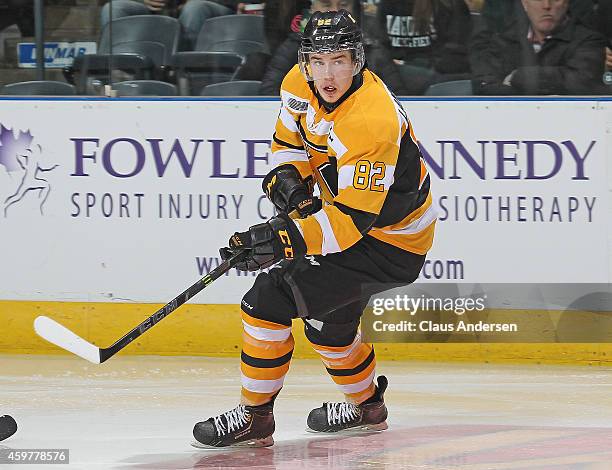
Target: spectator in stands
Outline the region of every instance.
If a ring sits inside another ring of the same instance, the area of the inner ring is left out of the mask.
[[[528,21],[524,24],[518,16],[501,34],[494,35],[487,46],[481,53],[481,60],[473,63],[476,93],[490,95],[524,94],[528,95],[569,94],[591,94],[601,89],[601,78],[604,71],[604,39],[600,34],[582,25],[576,17],[568,15],[569,0],[521,0]]]
[[[480,19],[474,29],[472,35],[469,48],[470,54],[470,62],[473,70],[481,59],[481,55],[488,47],[492,39],[495,34],[501,33],[513,25],[527,26],[528,21],[525,11],[520,0],[485,0],[481,12]],[[592,27],[593,13],[594,7],[593,0],[570,0],[569,5],[569,12],[573,17],[578,18],[589,27]]]
[[[235,77],[236,80],[251,80],[262,81],[265,72],[272,57],[278,48],[287,38],[291,34],[299,33],[301,29],[301,24],[304,17],[308,17],[311,3],[310,0],[266,0],[264,7],[264,25],[265,35],[269,53],[261,52],[254,52],[247,55],[245,62],[238,71]]]
[[[422,94],[429,85],[436,82],[468,78],[469,66],[467,43],[471,32],[471,15],[465,0],[407,0],[403,1],[381,0],[378,7],[379,28],[382,33],[382,43],[388,47],[395,62],[399,65],[403,80],[410,94]]]
[[[300,32],[300,25],[310,8],[311,0],[266,0],[264,11],[264,17],[265,31],[269,49],[273,55],[276,50],[286,39],[291,33]]]
[[[9,26],[16,24],[18,27],[22,36],[34,36],[34,18],[32,2],[31,0],[0,0],[0,32]]]
[[[112,15],[114,19],[126,16],[152,14],[163,14],[178,17],[183,29],[184,43],[183,48],[187,50],[193,49],[200,31],[205,20],[215,17],[243,12],[246,4],[261,3],[257,1],[213,0],[112,0]],[[110,21],[110,1],[102,7],[100,18],[102,29]]]
[[[612,72],[612,0],[599,0],[595,17],[596,26],[599,32],[603,34],[607,41],[606,54],[606,67],[608,71]]]
[[[305,11],[301,17],[294,22],[297,27],[278,48],[269,62],[262,80],[261,95],[275,96],[279,95],[281,82],[285,76],[297,62],[297,53],[299,48],[302,29],[306,23],[311,12],[318,11],[336,11],[342,9],[349,11],[359,22],[361,17],[361,2],[357,0],[313,0],[309,11]],[[364,40],[366,57],[370,70],[379,75],[389,88],[396,94],[405,94],[401,78],[397,69],[386,50],[374,44],[369,44]]]

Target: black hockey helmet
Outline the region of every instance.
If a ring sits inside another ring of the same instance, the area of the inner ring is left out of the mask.
[[[316,12],[310,18],[304,30],[298,55],[298,63],[303,74],[308,81],[315,80],[310,65],[310,56],[314,54],[323,54],[344,51],[350,51],[353,64],[351,71],[353,76],[360,72],[365,63],[365,57],[362,40],[362,34],[357,22],[349,12],[345,10],[338,11]]]

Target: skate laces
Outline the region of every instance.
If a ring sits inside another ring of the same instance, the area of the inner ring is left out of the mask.
[[[231,410],[213,418],[214,425],[219,436],[221,436],[238,429],[248,423],[250,413],[243,404],[242,404]],[[225,418],[225,424],[222,419],[222,418]]]
[[[359,411],[356,405],[345,402],[335,402],[333,403],[326,403],[327,409],[327,419],[329,425],[348,423],[358,418],[359,418]]]

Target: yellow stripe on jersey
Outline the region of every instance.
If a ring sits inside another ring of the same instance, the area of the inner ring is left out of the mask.
[[[312,175],[312,170],[309,162],[300,159],[284,158],[278,158],[280,152],[272,153],[272,160],[275,166],[279,166],[283,164],[290,164],[294,166],[298,171],[303,180],[305,180]],[[285,158],[285,155],[281,156]]]
[[[321,249],[323,241],[323,233],[320,225],[316,219],[312,216],[309,216],[303,219],[294,219],[294,221],[298,227],[304,239],[307,249],[307,254],[311,255],[316,254],[321,254]]]
[[[331,206],[325,206],[322,210],[303,219],[296,219],[295,222],[300,226],[300,230],[304,237],[306,244],[308,255],[324,255],[345,250],[362,238],[362,235],[355,226],[350,216],[340,211],[337,207]]]
[[[279,117],[278,122],[274,136],[273,145],[276,144],[276,150],[290,148],[294,148],[305,149],[300,135],[297,131],[293,132],[288,129],[284,126]]]
[[[404,250],[421,255],[425,255],[429,250],[433,243],[435,223],[434,220],[426,229],[416,233],[408,235],[398,235],[385,233],[377,229],[371,231],[367,234],[381,241],[392,245]]]
[[[402,249],[418,254],[424,255],[432,246],[437,213],[435,207],[432,203],[431,192],[423,205],[397,224],[380,228],[374,228],[368,233],[373,237]]]

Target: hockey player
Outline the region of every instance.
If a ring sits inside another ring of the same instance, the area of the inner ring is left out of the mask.
[[[403,109],[381,80],[366,67],[360,30],[348,11],[314,12],[305,29],[299,52],[299,63],[285,76],[281,91],[282,102],[271,149],[277,166],[264,179],[262,187],[280,215],[231,237],[228,248],[221,249],[223,259],[242,249],[247,254],[239,269],[253,272],[282,262],[267,273],[260,273],[242,301],[243,340],[241,357],[242,403],[232,410],[196,424],[193,431],[197,444],[220,447],[239,444],[253,446],[272,446],[274,428],[273,405],[288,370],[294,346],[291,330],[292,318],[303,318],[306,336],[319,354],[330,376],[347,398],[345,403],[326,403],[310,412],[306,423],[313,432],[333,432],[358,427],[376,430],[386,429],[387,410],[383,398],[388,379],[381,375],[375,384],[375,357],[372,345],[362,342],[358,326],[363,309],[375,288],[364,290],[365,283],[411,283],[417,278],[432,243],[436,218],[429,189],[430,180],[409,121]],[[313,185],[318,184],[322,201],[313,196]],[[299,218],[289,218],[289,213],[299,214]]]

